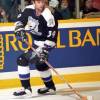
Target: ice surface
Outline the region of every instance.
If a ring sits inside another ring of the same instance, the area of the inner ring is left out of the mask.
[[[75,94],[71,94],[61,95],[62,94],[56,95],[40,95],[40,97],[37,93],[37,89],[41,87],[40,86],[38,87],[32,87],[33,93],[33,97],[31,98],[24,98],[24,99],[25,100],[77,100],[77,96]],[[12,93],[17,89],[15,88],[11,89],[1,89],[0,92],[0,100],[23,100],[23,99],[15,99],[13,98]],[[97,91],[96,89],[95,91],[81,92],[82,95],[89,96],[93,96],[94,99],[92,100],[100,100],[100,90]],[[57,89],[65,88],[65,85],[57,85]]]

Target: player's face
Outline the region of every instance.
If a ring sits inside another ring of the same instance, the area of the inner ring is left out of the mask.
[[[40,11],[41,12],[44,10],[46,2],[45,0],[35,0],[35,6],[36,10]]]

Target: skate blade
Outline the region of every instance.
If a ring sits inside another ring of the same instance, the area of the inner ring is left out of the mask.
[[[38,93],[38,95],[42,96],[43,95],[56,95],[56,90],[55,92],[53,91],[54,92],[49,92],[41,94]]]
[[[21,96],[16,96],[12,95],[11,99],[25,99],[32,98],[34,96],[32,95],[26,95],[28,94]]]

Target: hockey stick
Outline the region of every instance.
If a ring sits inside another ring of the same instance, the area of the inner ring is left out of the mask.
[[[85,92],[90,91],[95,91],[100,90],[100,87],[74,87],[75,90],[80,92],[84,92],[87,91]],[[64,94],[62,95],[71,94],[73,93],[72,89],[67,88],[69,89],[64,88],[62,89],[60,89],[55,93],[60,94]]]
[[[49,68],[53,70],[60,79],[67,85],[68,85],[68,86],[77,96],[81,98],[81,100],[88,100],[88,97],[82,95],[76,90],[65,80],[63,76],[58,73],[50,63],[46,60],[43,61],[48,65]],[[24,42],[36,53],[39,58],[41,58],[39,54],[32,46],[33,45],[29,45],[31,44],[26,41]]]

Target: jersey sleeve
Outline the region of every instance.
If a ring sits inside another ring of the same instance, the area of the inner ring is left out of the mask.
[[[19,29],[20,28],[25,28],[25,27],[27,23],[27,9],[25,9],[18,15],[17,20],[15,24],[15,30]]]
[[[58,30],[58,24],[56,20],[55,21],[55,25],[51,27],[47,27],[48,32],[47,39],[55,42],[56,44],[57,40]]]

